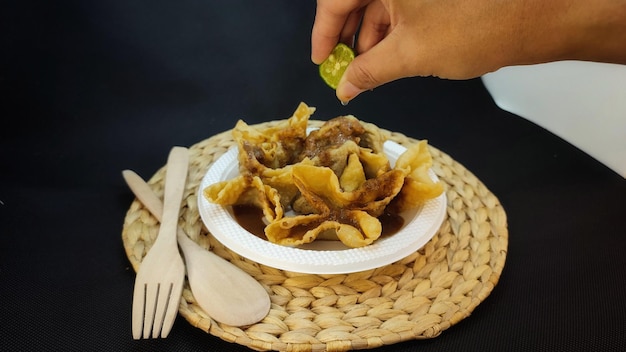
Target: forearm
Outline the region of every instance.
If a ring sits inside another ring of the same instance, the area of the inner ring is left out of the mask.
[[[514,64],[538,63],[561,60],[577,60],[605,62],[626,64],[626,0],[598,0],[594,1],[576,0],[555,0],[551,1],[537,0],[521,1],[519,29],[521,43],[518,48],[519,52],[510,57]]]

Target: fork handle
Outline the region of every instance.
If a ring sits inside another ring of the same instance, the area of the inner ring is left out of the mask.
[[[189,161],[189,152],[187,148],[177,146],[172,148],[168,157],[165,179],[163,209],[162,218],[159,232],[159,236],[165,235],[169,242],[176,242],[176,235],[180,209],[188,171]]]

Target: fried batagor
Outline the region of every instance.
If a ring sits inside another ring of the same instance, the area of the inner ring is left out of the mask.
[[[352,115],[347,115],[334,118],[326,122],[317,130],[312,131],[306,138],[304,144],[304,148],[299,159],[309,158],[313,161],[315,165],[330,167],[338,176],[342,174],[343,170],[347,164],[349,155],[353,153],[361,153],[362,150],[379,156],[379,160],[384,160],[383,165],[385,169],[389,169],[388,161],[383,153],[383,147],[384,139],[378,128],[371,124],[366,124],[361,122]],[[370,169],[381,167],[381,165],[372,165]],[[368,174],[371,174],[373,170],[368,170]]]
[[[309,118],[316,110],[301,102],[291,117],[263,130],[257,129],[248,125],[240,119],[231,133],[239,148],[239,162],[241,167],[255,173],[262,174],[265,168],[277,169],[287,165],[297,163],[304,143]]]
[[[301,102],[292,117],[260,130],[239,120],[233,130],[233,137],[237,143],[240,175],[234,179],[213,184],[203,190],[203,194],[209,201],[226,206],[247,204],[262,208],[266,224],[265,233],[268,240],[281,245],[295,246],[321,239],[339,240],[349,247],[361,247],[373,243],[382,234],[382,226],[378,217],[387,211],[400,212],[417,207],[442,193],[444,187],[438,182],[433,182],[427,173],[433,162],[425,140],[409,147],[398,159],[392,169],[383,151],[384,136],[374,124],[362,122],[352,115],[336,117],[325,122],[319,129],[306,133],[308,122],[315,109]],[[296,215],[287,215],[291,209]]]
[[[340,185],[339,179],[330,168],[326,167],[307,165],[295,165],[292,170],[293,179],[303,198],[313,211],[308,215],[298,215],[294,217],[285,217],[269,224],[265,230],[266,235],[270,241],[281,244],[298,245],[314,241],[321,233],[334,228],[337,238],[349,247],[359,247],[367,245],[379,238],[382,232],[382,225],[377,217],[383,213],[387,205],[401,190],[404,180],[403,172],[399,170],[390,170],[375,178],[365,180],[353,191],[345,191]]]
[[[219,182],[211,185],[203,190],[203,195],[209,200],[214,203],[225,205],[252,205],[258,208],[262,209],[266,221],[270,222],[283,217],[283,208],[280,201],[280,195],[276,189],[264,184],[262,180],[258,176],[246,175],[240,175],[231,180]]]
[[[396,213],[400,213],[404,211],[418,207],[428,200],[438,197],[443,191],[443,185],[439,182],[434,182],[429,176],[428,171],[432,165],[432,157],[428,149],[427,141],[423,140],[408,147],[406,151],[400,155],[395,164],[395,169],[402,170],[405,174],[405,181],[402,190],[390,205],[390,210]]]

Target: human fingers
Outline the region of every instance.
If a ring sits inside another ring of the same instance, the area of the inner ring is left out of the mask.
[[[342,31],[348,14],[335,14],[327,11],[322,8],[318,8],[316,14],[311,36],[311,59],[314,63],[319,65],[330,53],[339,40],[341,32]]]
[[[381,85],[403,77],[407,77],[407,66],[402,57],[406,57],[404,50],[401,45],[401,39],[393,30],[390,34],[369,50],[357,56],[348,66],[340,81],[336,90],[336,95],[339,100],[344,103],[348,102],[364,91],[372,89]],[[391,52],[394,56],[395,60],[389,60]]]
[[[378,43],[387,35],[390,28],[391,22],[389,14],[381,1],[375,1],[367,5],[365,9],[359,31],[358,38],[355,48],[358,53],[364,53]]]
[[[344,40],[350,45],[350,39],[356,31],[360,18],[359,13],[366,4],[373,0],[344,0],[340,1],[332,0],[318,0],[317,4],[316,13],[311,35],[311,60],[318,65],[329,56],[332,50],[340,40]]]
[[[340,35],[339,41],[351,47],[354,47],[354,42],[355,36],[361,22],[363,15],[364,9],[362,8],[354,11],[349,14],[346,20],[343,28]]]

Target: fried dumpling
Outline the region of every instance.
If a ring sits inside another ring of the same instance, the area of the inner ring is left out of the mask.
[[[309,215],[286,216],[269,224],[265,230],[268,240],[278,243],[292,245],[309,243],[318,237],[320,233],[334,230],[337,238],[348,247],[358,247],[370,244],[382,234],[382,225],[377,218],[402,187],[404,175],[398,170],[391,170],[374,179],[365,180],[353,191],[344,191],[341,187],[339,179],[330,168],[310,165],[294,165],[292,172],[294,182],[300,191],[302,196],[299,200],[305,202]]]
[[[397,160],[394,168],[403,171],[406,176],[404,184],[400,192],[390,205],[394,212],[400,212],[417,207],[421,205],[428,200],[438,197],[443,191],[443,185],[439,182],[434,182],[430,177],[428,171],[432,165],[432,157],[428,149],[427,141],[423,140],[408,147],[406,151],[400,155]]]
[[[283,245],[294,246],[310,243],[317,239],[330,240],[338,239],[347,246],[353,248],[369,245],[379,238],[382,231],[382,226],[379,220],[362,211],[353,211],[352,217],[357,221],[352,224],[343,223],[338,221],[328,220],[326,216],[322,214],[299,215],[294,217],[285,217],[269,224],[265,229],[266,236],[271,242]]]
[[[252,205],[263,210],[266,221],[270,222],[283,217],[284,211],[280,201],[280,194],[276,189],[264,184],[259,176],[241,175],[230,180],[215,183],[207,187],[203,191],[203,195],[211,202],[227,206],[240,205]]]
[[[295,165],[292,172],[294,183],[313,208],[319,209],[325,207],[329,207],[337,212],[347,209],[365,211],[374,216],[381,215],[387,205],[400,191],[404,182],[404,176],[401,170],[390,170],[375,178],[366,180],[356,189],[352,191],[345,191],[341,188],[338,178],[329,168],[304,165]]]
[[[331,150],[341,146],[348,141],[354,142],[358,145],[361,140],[361,136],[365,133],[365,129],[361,124],[354,116],[349,115],[347,116],[340,116],[326,121],[319,129],[311,131],[304,143],[304,148],[302,152],[301,159],[307,157],[311,159],[318,157],[323,161],[325,159],[324,154]]]
[[[303,146],[309,119],[315,110],[301,102],[292,116],[288,119],[280,122],[272,126],[262,129],[257,129],[241,120],[238,121],[232,133],[234,139],[237,143],[239,147],[239,160],[241,166],[245,160],[254,159],[266,167],[273,168],[279,168],[297,162]]]
[[[353,191],[361,187],[366,180],[366,176],[365,171],[357,153],[353,153],[348,156],[347,164],[342,173],[339,179],[340,186],[342,190],[347,191]]]
[[[364,148],[359,149],[359,158],[362,164],[367,178],[374,178],[385,172],[390,170],[390,165],[389,161],[384,153],[380,152],[373,152],[372,150]]]

